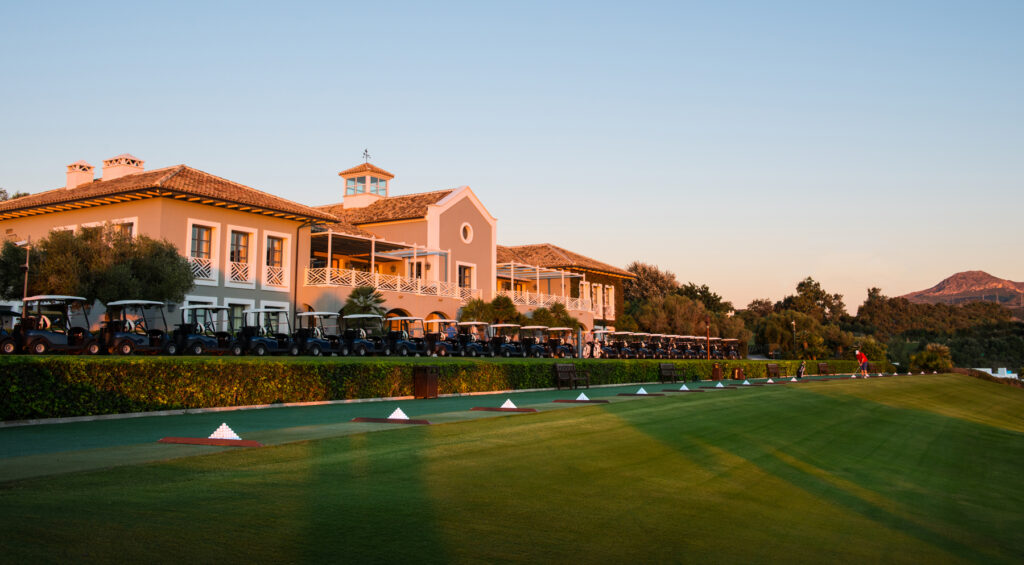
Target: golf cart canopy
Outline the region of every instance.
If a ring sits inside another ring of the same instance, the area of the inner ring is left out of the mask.
[[[391,317],[386,319],[389,321],[408,321],[423,320],[423,318],[419,317]]]
[[[474,321],[466,321],[464,322],[458,322],[458,325],[463,326],[488,325],[486,322]],[[498,324],[491,327],[508,327],[515,326],[515,324]]]
[[[303,312],[295,315],[298,317],[321,316],[326,317],[336,316],[340,315],[336,312]]]
[[[431,320],[425,320],[424,324],[446,323],[458,323],[457,320],[449,319],[433,319]]]
[[[247,309],[243,311],[244,314],[257,313],[283,313],[287,314],[287,310],[283,309],[275,308],[257,308],[253,309]]]
[[[37,295],[31,297],[25,298],[23,302],[51,302],[63,302],[78,301],[85,302],[87,299],[83,297],[70,296],[64,295]]]
[[[375,318],[379,319],[384,317],[376,314],[352,314],[350,315],[343,316],[343,319],[358,319]]]
[[[529,326],[521,326],[520,329],[523,330],[546,330],[549,328],[546,326],[536,325],[533,325]]]
[[[204,305],[188,305],[180,308],[180,310],[198,310],[202,309],[209,310],[228,310],[228,306]]]
[[[514,327],[518,328],[521,326],[517,324],[505,323],[507,324],[495,324],[491,325],[491,328],[497,328]]]
[[[120,300],[111,302],[106,305],[107,307],[122,306],[137,306],[141,307],[152,306],[164,306],[163,302],[144,300]]]
[[[555,331],[572,331],[572,328],[566,327],[555,327],[553,328],[548,328],[547,332],[548,331],[554,332]]]

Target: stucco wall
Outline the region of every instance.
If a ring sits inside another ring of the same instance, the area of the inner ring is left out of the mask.
[[[476,282],[474,287],[481,290],[481,298],[488,301],[494,299],[495,289],[495,275],[494,252],[496,244],[494,231],[487,219],[467,195],[453,204],[439,216],[438,231],[438,246],[442,249],[451,249],[451,280],[456,280],[458,271],[457,264],[460,262],[474,265]],[[468,243],[463,240],[461,233],[464,224],[469,224],[472,231],[472,238]]]

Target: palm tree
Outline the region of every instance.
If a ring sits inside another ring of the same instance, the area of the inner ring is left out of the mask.
[[[490,322],[492,317],[491,305],[481,299],[471,299],[461,308],[460,319],[463,321],[481,321]]]
[[[345,304],[341,310],[341,315],[362,314],[374,314],[383,315],[386,310],[383,306],[385,300],[381,293],[371,286],[361,286],[354,289],[349,296]]]

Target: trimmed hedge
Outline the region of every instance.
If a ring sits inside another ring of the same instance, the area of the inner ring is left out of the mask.
[[[442,394],[553,387],[552,365],[556,360],[513,359],[475,360],[466,359],[326,358],[213,358],[33,356],[0,357],[0,419],[15,420],[181,409],[403,396],[412,396],[413,365],[437,365],[440,369],[439,389]],[[687,380],[710,379],[714,362],[699,360],[665,361],[653,360],[573,360],[580,368],[590,371],[592,384],[623,384],[658,380],[658,363],[673,362]],[[723,377],[728,378],[735,367],[742,367],[749,379],[766,376],[765,361],[717,361],[723,368]],[[857,367],[854,361],[831,361],[833,372],[851,372]],[[794,374],[799,361],[778,361],[782,374]]]

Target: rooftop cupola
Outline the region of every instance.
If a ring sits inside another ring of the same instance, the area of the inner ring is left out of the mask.
[[[100,179],[104,181],[111,180],[132,174],[139,173],[144,171],[144,161],[126,153],[103,161],[103,168]]]
[[[69,190],[84,184],[91,183],[94,179],[94,167],[82,159],[77,162],[67,165],[66,180],[66,184],[65,188]]]
[[[389,182],[395,177],[391,173],[367,162],[340,172],[339,176],[343,178],[345,188],[342,202],[344,208],[359,208],[367,206],[378,200],[389,196]]]

